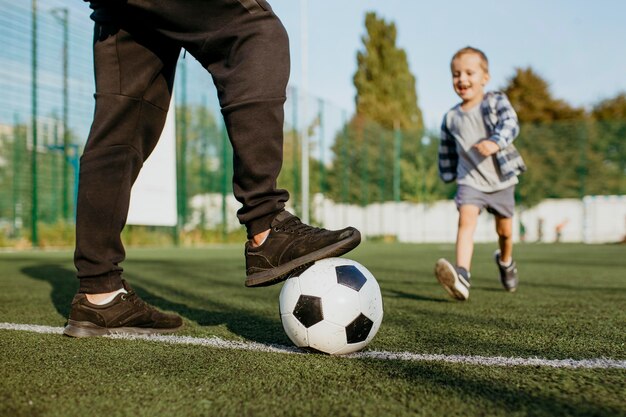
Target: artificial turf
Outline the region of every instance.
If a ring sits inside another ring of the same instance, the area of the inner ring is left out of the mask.
[[[290,415],[389,416],[485,415],[492,416],[625,415],[626,370],[622,369],[559,369],[537,366],[506,367],[432,362],[337,358],[314,354],[294,355],[167,344],[145,340],[73,339],[57,335],[0,329],[0,416],[55,416],[102,415],[115,416],[286,416]],[[385,314],[379,333],[367,349],[392,352],[558,359],[626,358],[626,247],[618,245],[560,245],[520,244],[514,249],[521,276],[519,292],[512,294],[502,291],[491,256],[493,245],[476,245],[470,299],[463,303],[450,300],[431,274],[435,260],[453,254],[453,246],[365,243],[347,256],[365,265],[377,277],[383,294]],[[259,289],[245,289],[242,246],[216,246],[194,249],[130,249],[124,275],[143,298],[162,309],[179,313],[186,320],[181,335],[291,345],[280,324],[277,303],[280,285]],[[64,326],[76,285],[70,251],[0,253],[0,322]]]

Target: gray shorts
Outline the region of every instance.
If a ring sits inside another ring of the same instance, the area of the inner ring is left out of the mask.
[[[489,213],[507,218],[513,217],[515,209],[515,202],[514,195],[515,185],[509,187],[499,191],[489,193],[480,191],[467,185],[459,184],[455,198],[455,202],[458,208],[463,205],[473,205],[478,207],[481,211],[486,208]]]

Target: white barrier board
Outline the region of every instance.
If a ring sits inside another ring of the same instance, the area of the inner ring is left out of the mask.
[[[139,225],[168,226],[176,226],[177,220],[176,152],[175,106],[172,101],[167,117],[165,125],[158,144],[144,165],[132,189],[129,214],[126,224]]]

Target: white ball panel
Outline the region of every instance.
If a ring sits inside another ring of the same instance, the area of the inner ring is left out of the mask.
[[[300,290],[299,281],[299,277],[294,277],[286,280],[281,290],[279,297],[279,309],[281,314],[291,313],[294,309],[301,294]]]
[[[338,257],[334,257],[330,258],[327,258],[317,261],[316,264],[324,265],[326,266],[327,265],[333,268],[337,266],[348,265],[361,265],[357,263],[357,262],[350,259]]]
[[[342,355],[356,352],[362,349],[368,344],[368,340],[362,342],[351,344],[346,344],[344,347],[332,353],[335,355]]]
[[[345,329],[344,327],[325,321],[323,321],[316,324],[308,329],[308,338],[309,346],[320,351],[331,354],[339,350],[347,343]]]
[[[306,270],[298,277],[302,294],[321,297],[325,293],[337,283],[335,268],[334,264],[331,262],[324,262],[328,259],[318,261]]]
[[[286,314],[281,314],[281,320],[285,331],[287,335],[294,344],[298,347],[307,347],[309,344],[307,330],[293,314],[288,313]]]
[[[369,334],[365,341],[364,340],[365,345],[369,344],[371,341],[376,335],[379,329],[382,322],[383,317],[383,313],[381,309],[380,315],[374,320],[373,319],[373,324]]]
[[[360,304],[359,293],[350,288],[341,285],[337,285],[322,296],[322,307],[324,315],[324,319],[340,326],[345,327],[360,315]]]
[[[358,293],[360,302],[360,309],[363,314],[372,320],[382,314],[383,310],[382,296],[380,291],[380,287],[374,277],[368,277],[368,280]]]

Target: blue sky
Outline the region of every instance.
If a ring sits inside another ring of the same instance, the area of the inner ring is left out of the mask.
[[[450,56],[460,47],[471,45],[484,50],[490,59],[492,80],[489,87],[495,89],[502,87],[513,74],[515,67],[532,66],[550,85],[553,95],[577,106],[588,106],[626,90],[626,1],[620,0],[516,0],[431,1],[413,0],[307,0],[308,44],[308,91],[351,112],[354,108],[354,90],[352,78],[356,68],[356,51],[362,48],[361,36],[365,33],[364,16],[367,11],[374,11],[386,20],[395,22],[398,32],[397,45],[407,52],[411,72],[416,76],[419,102],[427,127],[437,127],[443,113],[458,100],[451,88],[449,69]],[[301,85],[300,22],[302,0],[268,0],[283,22],[290,36],[292,57],[291,84]]]
[[[365,13],[370,10],[396,24],[398,32],[397,45],[407,52],[411,72],[416,76],[418,98],[427,127],[437,129],[444,112],[458,101],[450,85],[449,58],[460,47],[471,45],[483,49],[490,58],[492,79],[489,88],[501,88],[517,67],[531,66],[550,84],[553,95],[577,106],[588,106],[626,90],[626,0],[516,0],[430,1],[416,0],[306,0],[308,21],[308,92],[333,104],[346,112],[333,112],[337,120],[328,120],[329,129],[340,125],[339,118],[353,113],[355,91],[352,80],[356,67],[356,53],[362,46]],[[48,11],[55,7],[69,7],[71,24],[70,122],[84,138],[93,109],[93,80],[90,49],[92,24],[88,19],[89,9],[86,3],[63,0],[39,0],[40,25],[39,72],[41,114],[49,114],[52,107],[59,113],[61,81],[61,28]],[[0,99],[0,119],[7,123],[13,120],[15,111],[19,111],[21,120],[28,119],[30,111],[30,2],[0,0],[0,38],[10,39],[0,52],[0,83],[4,91]],[[292,55],[291,85],[301,87],[301,6],[304,0],[268,0],[289,32]],[[210,79],[188,58],[190,71],[203,81],[201,88],[188,92],[205,94],[213,104],[215,98]],[[291,108],[287,105],[287,122],[291,121]]]

